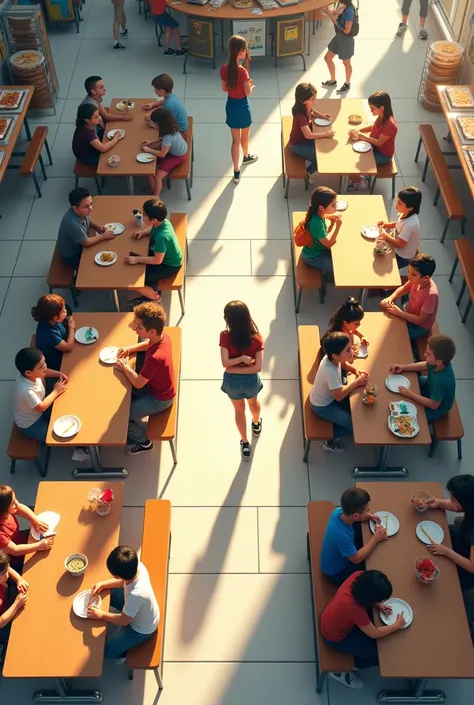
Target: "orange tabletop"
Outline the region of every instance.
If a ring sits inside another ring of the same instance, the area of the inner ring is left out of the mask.
[[[131,238],[132,233],[138,229],[132,210],[137,209],[141,210],[146,197],[142,196],[96,196],[94,200],[92,217],[95,222],[102,225],[112,222],[118,222],[125,226],[125,231],[112,240],[102,241],[88,248],[83,248],[76,284],[77,289],[113,289],[128,290],[143,287],[145,278],[145,267],[125,264],[124,259],[132,250],[141,256],[148,255],[149,241],[148,237],[141,240],[135,240]],[[118,260],[111,266],[101,266],[95,263],[94,258],[99,251],[108,250],[118,253]],[[91,229],[89,235],[96,235]]]
[[[105,562],[111,550],[118,544],[124,487],[122,482],[56,482],[49,481],[40,483],[34,512],[55,511],[61,515],[53,548],[48,552],[38,552],[25,557],[23,575],[29,584],[28,601],[26,607],[13,621],[3,672],[4,677],[97,677],[102,673],[106,625],[98,621],[79,618],[71,611],[74,598],[80,591],[90,588],[95,582],[109,578]],[[94,487],[113,489],[114,495],[110,513],[103,517],[96,514],[87,500],[88,491]],[[64,562],[68,555],[77,551],[88,557],[88,566],[83,577],[74,577],[65,570]],[[104,593],[102,606],[107,610],[110,598]]]
[[[474,165],[470,166],[469,158],[465,150],[468,146],[474,151],[474,142],[469,145],[464,143],[458,130],[456,123],[456,116],[474,117],[474,107],[471,109],[455,109],[451,108],[445,93],[446,86],[436,84],[436,87],[440,103],[449,128],[453,143],[459,158],[461,166],[472,196],[474,199]],[[456,88],[468,88],[474,97],[474,85],[469,85],[465,86],[456,86]]]
[[[117,371],[113,365],[102,364],[99,359],[99,353],[102,348],[113,345],[119,347],[137,344],[137,335],[130,327],[133,317],[132,313],[74,313],[76,329],[85,326],[97,328],[99,335],[99,340],[87,346],[76,342],[71,352],[63,354],[61,369],[70,378],[66,392],[55,400],[53,405],[46,443],[52,446],[119,446],[126,444],[128,422],[130,409],[131,387],[124,374]],[[82,425],[78,433],[70,439],[61,439],[53,433],[53,425],[56,419],[67,414],[73,414],[79,417]]]
[[[424,519],[436,522],[444,531],[444,545],[451,547],[446,512],[434,509],[420,515],[411,505],[411,495],[416,490],[423,490],[434,496],[442,497],[442,486],[435,482],[419,482],[385,483],[357,483],[371,495],[371,511],[391,511],[400,522],[400,531],[385,542],[379,544],[366,560],[366,568],[380,570],[387,575],[393,585],[393,596],[403,599],[413,608],[414,618],[410,626],[377,641],[381,676],[388,678],[472,678],[474,674],[474,654],[456,566],[451,560],[444,556],[432,556],[424,545],[417,537],[415,531],[417,524]],[[433,583],[425,586],[416,579],[413,562],[420,557],[431,557],[440,570],[440,577]],[[366,543],[371,533],[367,523],[363,523],[363,536]],[[377,624],[381,624],[378,615],[374,617]]]
[[[142,109],[144,105],[151,102],[154,98],[144,99],[136,99],[125,95],[120,98],[112,99],[108,113],[123,115],[123,111],[117,110],[116,105],[123,99],[129,99],[134,103],[134,107],[130,112],[134,118],[128,122],[119,121],[119,122],[110,121],[106,123],[106,128],[104,133],[103,142],[108,142],[107,133],[112,129],[120,128],[125,130],[126,135],[113,149],[100,155],[97,173],[104,176],[141,176],[154,175],[156,168],[156,160],[148,163],[141,163],[136,160],[136,156],[141,152],[141,143],[145,140],[153,140],[157,138],[157,131],[150,127],[145,120],[146,113]],[[120,162],[117,167],[110,167],[106,162],[112,154],[120,155]]]
[[[314,109],[319,112],[330,115],[333,122],[329,127],[321,127],[313,125],[313,132],[323,132],[331,129],[335,131],[334,137],[330,139],[321,139],[315,140],[316,153],[319,173],[324,174],[348,175],[355,174],[374,175],[377,171],[372,149],[364,153],[356,153],[352,147],[353,141],[349,139],[349,130],[354,129],[359,129],[369,124],[367,117],[368,105],[366,100],[344,98],[346,99],[321,99],[315,101]],[[357,126],[350,125],[348,119],[351,114],[359,114],[363,119],[362,123]]]
[[[26,114],[32,98],[34,90],[34,86],[8,86],[0,85],[0,90],[12,91],[19,90],[28,92],[23,99],[20,112],[9,112],[6,110],[0,110],[0,117],[13,118],[15,122],[7,145],[0,146],[0,150],[3,154],[0,163],[0,182],[2,181],[17,140],[26,118]]]
[[[403,319],[393,317],[381,313],[366,313],[359,329],[369,341],[369,356],[365,359],[354,359],[354,366],[369,373],[369,381],[377,385],[378,391],[376,402],[372,407],[362,403],[363,387],[356,389],[350,396],[350,403],[354,434],[355,445],[397,446],[402,445],[429,445],[431,440],[424,407],[410,400],[418,409],[417,417],[420,431],[414,438],[399,438],[388,429],[389,402],[404,400],[399,394],[390,392],[386,387],[384,382],[389,372],[390,366],[395,363],[409,363],[414,361],[406,323]],[[416,372],[402,373],[410,379],[412,391],[420,393]]]
[[[172,10],[185,14],[215,19],[230,19],[234,20],[243,19],[261,19],[282,17],[292,15],[311,12],[330,5],[326,0],[303,0],[296,4],[271,10],[263,10],[257,2],[253,0],[252,6],[246,9],[236,8],[229,2],[219,9],[215,10],[209,3],[203,6],[186,2],[175,4],[172,1],[167,3]],[[255,8],[262,10],[263,14],[255,16],[250,12]]]

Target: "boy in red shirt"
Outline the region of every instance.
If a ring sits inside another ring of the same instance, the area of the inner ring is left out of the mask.
[[[176,392],[174,384],[174,375],[171,339],[163,331],[166,320],[166,314],[162,306],[153,302],[144,302],[134,307],[134,329],[140,338],[146,339],[136,345],[120,348],[117,354],[116,370],[122,371],[132,385],[132,397],[128,430],[128,442],[126,453],[133,456],[154,450],[154,443],[147,438],[146,429],[136,420],[160,412],[172,406]],[[145,351],[145,359],[138,374],[128,363],[129,354]]]
[[[4,552],[0,550],[0,645],[6,644],[9,634],[12,620],[18,611],[25,606],[27,599],[28,583],[14,570],[10,566],[9,556]],[[16,596],[13,595],[16,591]]]
[[[179,24],[167,11],[167,4],[166,0],[149,0],[152,15],[154,18],[156,24],[164,28],[165,40],[165,46],[164,55],[185,55],[189,52],[186,48],[182,48],[179,28]],[[175,50],[170,47],[170,43],[171,35],[173,35],[177,49]]]

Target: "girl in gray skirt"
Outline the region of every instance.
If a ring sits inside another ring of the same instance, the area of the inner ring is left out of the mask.
[[[350,83],[352,72],[351,59],[354,54],[354,38],[351,34],[352,27],[355,17],[355,10],[351,0],[339,0],[343,8],[341,13],[337,14],[328,9],[323,10],[334,25],[336,33],[327,48],[327,52],[324,58],[330,73],[330,79],[322,83],[323,86],[330,87],[337,85],[336,76],[336,70],[333,58],[337,55],[344,65],[345,69],[345,82],[336,92],[340,94],[347,92],[350,88]]]

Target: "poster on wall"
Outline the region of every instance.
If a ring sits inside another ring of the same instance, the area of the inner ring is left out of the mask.
[[[237,34],[243,37],[247,40],[251,56],[265,56],[266,52],[266,20],[262,19],[250,19],[246,20],[233,20],[233,34]]]
[[[276,57],[282,57],[291,56],[304,53],[305,35],[305,26],[304,16],[295,17],[276,20]]]
[[[190,55],[197,57],[209,59],[213,59],[215,54],[214,37],[214,24],[212,20],[190,17],[188,16],[187,30],[188,38],[188,51]]]

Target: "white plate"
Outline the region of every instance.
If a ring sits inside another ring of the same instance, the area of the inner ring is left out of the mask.
[[[413,611],[409,604],[405,601],[399,598],[390,598],[383,603],[386,605],[392,607],[392,614],[387,615],[380,612],[380,619],[387,625],[393,625],[397,616],[402,612],[406,622],[403,628],[407,628],[413,621],[414,616]]]
[[[405,415],[415,417],[417,416],[417,409],[415,405],[409,402],[402,401],[400,402],[390,402],[389,405],[390,412],[392,416],[396,416]]]
[[[444,536],[444,532],[441,526],[432,521],[426,520],[419,522],[416,528],[416,535],[424,544],[428,545],[432,542],[428,538],[423,532],[421,527],[423,526],[429,535],[431,536],[435,543],[442,543]]]
[[[378,511],[374,513],[381,518],[382,526],[383,528],[387,528],[387,534],[389,537],[395,535],[398,531],[400,526],[397,517],[393,514],[387,511]],[[375,529],[375,522],[372,520],[369,521],[369,527],[373,533]]]
[[[73,610],[76,615],[81,618],[87,618],[87,608],[90,600],[91,590],[84,590],[77,594],[73,602]],[[100,594],[94,596],[94,606],[98,607],[100,608],[102,601]]]
[[[120,102],[116,104],[116,108],[119,110],[125,110],[123,111],[131,110],[133,109],[135,105],[133,101],[131,101],[131,106],[125,106],[121,100]]]
[[[115,364],[117,361],[117,353],[119,348],[115,346],[107,346],[100,351],[99,356],[100,360],[105,364]]]
[[[136,156],[136,160],[141,163],[149,163],[155,160],[155,156],[149,153],[140,153]]]
[[[56,512],[50,511],[46,511],[37,515],[39,519],[45,522],[48,526],[48,531],[44,533],[47,534],[54,531],[60,520],[60,515]],[[41,540],[41,535],[31,526],[30,532],[32,537],[37,541]]]
[[[318,126],[328,126],[332,124],[332,120],[331,119],[321,118],[315,118],[314,120],[314,124],[315,124]]]
[[[98,340],[99,336],[97,329],[90,327],[85,326],[80,328],[75,331],[75,338],[77,342],[87,345],[95,342]],[[89,339],[86,334],[90,329],[93,338]]]
[[[111,223],[106,223],[105,226],[107,230],[111,230],[115,235],[119,235],[124,232],[125,228],[126,227],[122,224],[117,222],[109,222]]]
[[[354,151],[360,153],[364,153],[369,151],[373,148],[372,147],[368,142],[362,141],[357,141],[353,143],[352,147]]]
[[[347,209],[348,208],[348,204],[345,200],[341,199],[338,199],[335,206],[337,211],[343,211]]]
[[[385,385],[390,391],[395,393],[399,393],[399,386],[404,386],[410,388],[411,385],[410,380],[403,375],[399,374],[392,374],[387,376],[385,380]]]
[[[412,438],[418,434],[420,429],[417,420],[417,416],[410,416],[410,422],[414,429],[412,433],[408,434],[403,434],[399,432],[396,422],[396,417],[390,415],[388,418],[388,426],[390,431],[395,435],[400,438],[404,439],[408,438]]]
[[[62,438],[69,438],[73,436],[78,433],[81,427],[81,421],[77,416],[73,415],[64,415],[59,418],[54,422],[53,429],[54,433],[58,436]]]
[[[368,346],[364,345],[360,345],[359,347],[359,351],[356,355],[354,352],[354,357],[359,359],[363,359],[367,358],[369,353],[368,350]]]
[[[380,236],[380,230],[378,226],[373,224],[371,225],[366,225],[361,228],[361,233],[364,237],[368,239],[375,240]]]
[[[120,128],[110,130],[107,134],[108,139],[112,139],[118,132],[123,133],[125,134],[125,130],[124,130]]]
[[[117,253],[115,253],[111,251],[103,251],[99,252],[95,255],[94,260],[99,266],[111,266],[117,261],[118,257]],[[106,253],[109,254],[109,253],[113,255],[114,257],[113,261],[108,261],[104,262],[100,260],[101,255]]]

